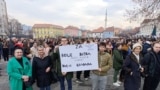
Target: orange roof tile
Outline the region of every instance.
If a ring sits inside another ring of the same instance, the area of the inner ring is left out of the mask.
[[[34,23],[33,28],[47,28],[52,26],[52,24],[35,24]]]
[[[99,27],[99,28],[93,30],[92,32],[95,33],[100,33],[104,31],[104,28],[103,27]]]
[[[74,26],[68,26],[64,29],[74,29],[79,30],[79,28]]]
[[[114,32],[114,27],[112,26],[113,27],[109,27],[104,30],[106,32]]]

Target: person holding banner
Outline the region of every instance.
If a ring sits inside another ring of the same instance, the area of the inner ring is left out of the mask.
[[[59,50],[59,46],[55,46],[54,53],[50,56],[53,57],[56,61],[57,59],[56,67],[57,71],[56,69],[59,78],[60,86],[60,90],[65,90],[65,83],[64,85],[65,78],[67,80],[68,88],[68,90],[72,90],[72,84],[73,72],[62,72],[61,69],[61,63]],[[68,45],[68,41],[66,37],[62,37],[61,40],[61,46],[63,46]]]
[[[93,70],[93,73],[91,77],[92,81],[92,90],[106,90],[107,80],[107,73],[112,66],[112,59],[110,54],[105,52],[106,48],[106,44],[103,42],[101,42],[99,46],[98,58],[99,68],[98,70]]]

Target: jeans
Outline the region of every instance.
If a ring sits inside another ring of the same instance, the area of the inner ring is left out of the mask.
[[[61,90],[65,90],[65,86],[64,81],[65,83],[65,77],[63,76],[64,77],[59,77],[60,86]],[[72,79],[66,79],[67,81],[68,86],[68,90],[72,90]]]
[[[107,78],[107,76],[100,76],[93,73],[91,77],[92,85],[92,90],[106,90]]]
[[[117,78],[120,70],[116,69],[114,69],[114,74],[113,79],[114,83],[117,82],[118,79]]]
[[[50,86],[45,86],[47,87],[40,88],[40,90],[51,90]]]

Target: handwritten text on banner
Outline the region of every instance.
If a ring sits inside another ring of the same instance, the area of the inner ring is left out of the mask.
[[[74,45],[60,46],[59,51],[60,49],[61,68],[63,73],[64,72],[80,71],[85,70],[93,70],[98,69],[98,51],[97,44],[77,44],[79,45]]]

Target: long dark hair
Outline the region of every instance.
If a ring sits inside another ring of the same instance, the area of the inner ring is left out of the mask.
[[[115,49],[118,49],[119,46],[123,44],[121,43],[116,43],[115,45]]]

